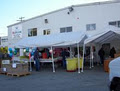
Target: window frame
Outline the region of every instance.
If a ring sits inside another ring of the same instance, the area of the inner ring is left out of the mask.
[[[96,23],[91,23],[93,24],[86,24],[86,31],[91,31],[96,30]]]
[[[43,31],[43,35],[48,35],[52,32],[51,31],[50,29],[46,29],[44,30]]]
[[[120,28],[120,20],[116,21],[111,21],[108,23],[110,26],[114,26]],[[116,23],[114,24],[111,23]]]
[[[37,36],[37,28],[30,28],[32,29],[28,29],[28,37]]]
[[[60,33],[72,32],[73,30],[72,26],[70,26],[68,27],[61,27],[60,29]],[[71,30],[69,32],[70,27],[71,28]]]

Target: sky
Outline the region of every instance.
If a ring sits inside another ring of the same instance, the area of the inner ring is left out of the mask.
[[[37,16],[43,14],[56,10],[66,7],[73,5],[76,5],[86,3],[96,2],[103,1],[110,1],[108,0],[0,0],[0,37],[5,36],[9,35],[8,34],[8,31],[7,26],[18,22],[17,19],[18,21],[20,17],[25,17],[24,20]]]

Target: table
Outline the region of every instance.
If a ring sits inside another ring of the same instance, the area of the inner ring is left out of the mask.
[[[52,63],[53,71],[54,73],[55,71],[55,67],[54,62],[57,62],[63,58],[61,57],[56,57],[58,58],[54,58],[52,61],[52,58],[46,59],[40,59],[40,62],[43,63]]]
[[[52,62],[52,58],[46,59],[40,59],[40,62],[43,63],[55,62],[59,62],[57,61],[62,60],[62,57],[56,57],[58,58],[54,58]]]

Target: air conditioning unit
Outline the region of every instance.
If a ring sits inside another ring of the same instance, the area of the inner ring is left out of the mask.
[[[48,19],[45,19],[44,22],[47,23],[48,23]]]

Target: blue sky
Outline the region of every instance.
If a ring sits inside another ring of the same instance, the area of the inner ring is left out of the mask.
[[[106,0],[0,0],[0,22],[1,20],[0,25],[0,37],[3,36],[7,36],[8,30],[7,31],[7,26],[18,22],[17,20],[21,17],[21,16],[26,18],[24,19],[29,19],[29,18],[43,14],[49,12],[62,8],[72,5],[80,4],[85,3],[95,2],[102,1],[108,1]]]

